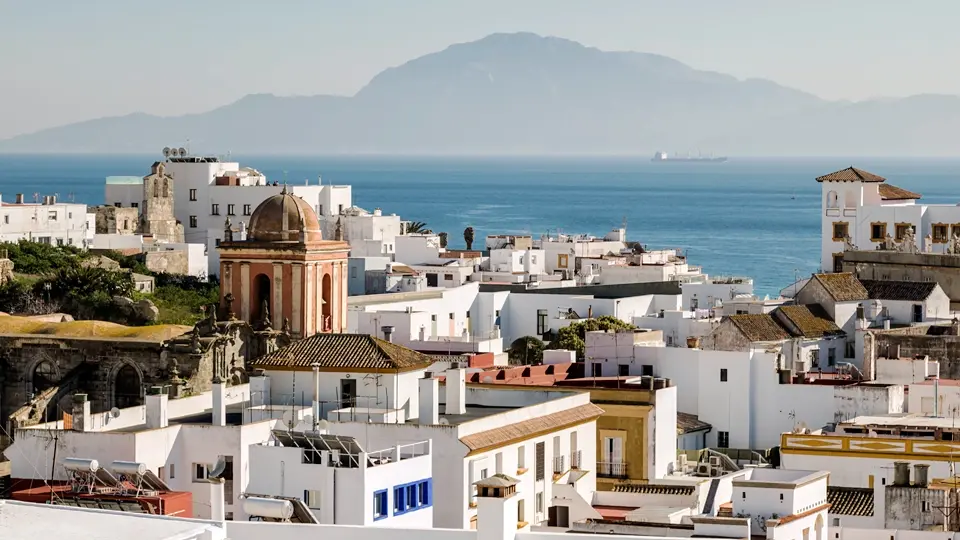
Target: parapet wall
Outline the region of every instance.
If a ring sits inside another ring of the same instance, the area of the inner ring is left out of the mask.
[[[868,251],[857,250],[853,251],[845,251],[843,255],[843,271],[855,273],[860,279],[915,281],[937,281],[952,302],[960,302],[960,255],[928,253],[910,253],[881,250]]]

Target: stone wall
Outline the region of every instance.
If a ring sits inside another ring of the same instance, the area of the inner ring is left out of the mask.
[[[145,253],[145,264],[147,268],[153,272],[159,273],[180,274],[185,275],[189,274],[189,263],[188,252],[185,250],[175,250],[173,251],[151,251]]]
[[[941,287],[953,303],[960,302],[960,255],[955,255],[928,253],[909,253],[890,251],[856,251],[845,251],[843,255],[843,271],[854,272],[860,279],[912,281],[936,281]]]
[[[955,326],[914,326],[886,331],[876,330],[868,332],[873,336],[873,342],[864,339],[864,347],[871,350],[864,350],[864,358],[910,358],[928,356],[931,361],[940,362],[940,377],[947,379],[960,379],[960,337]]]
[[[134,234],[138,228],[139,220],[139,212],[137,208],[120,208],[113,206],[99,206],[94,208],[95,214],[95,230],[96,234]]]
[[[174,210],[174,195],[175,183],[173,177],[165,172],[163,162],[156,162],[152,168],[152,173],[144,178],[143,187],[143,207],[141,227],[141,233],[145,235],[152,235],[154,239],[161,242],[178,243],[184,242],[184,226],[176,221]]]

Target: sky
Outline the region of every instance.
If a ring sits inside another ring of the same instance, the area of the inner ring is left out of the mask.
[[[928,93],[960,94],[960,34],[954,27],[960,16],[960,1],[940,0],[909,3],[899,0],[809,0],[789,3],[764,0],[351,0],[167,0],[161,2],[49,0],[0,0],[0,139],[82,120],[141,112],[166,116],[202,112],[224,105],[252,92],[282,95],[353,94],[380,71],[456,43],[472,41],[492,33],[524,31],[567,38],[605,50],[630,50],[667,55],[698,69],[727,73],[740,78],[761,77],[829,99],[858,100]]]

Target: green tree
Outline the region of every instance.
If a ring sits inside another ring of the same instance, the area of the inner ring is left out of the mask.
[[[413,221],[406,224],[406,234],[432,234],[432,230],[427,227],[425,222],[417,221]]]
[[[466,245],[466,250],[472,250],[472,246],[474,241],[474,231],[473,227],[468,227],[464,229],[463,235]]]
[[[103,294],[109,296],[126,296],[132,293],[134,286],[131,274],[126,272],[116,272],[100,268],[85,268],[77,266],[67,266],[56,270],[53,274],[35,283],[34,292],[39,295],[47,295],[51,298],[81,301],[96,294]]]
[[[7,251],[8,258],[13,262],[15,271],[22,274],[47,274],[57,269],[75,265],[81,260],[89,256],[87,252],[83,252],[72,246],[57,246],[24,240],[13,243],[0,243],[0,249]]]
[[[516,340],[512,343],[508,353],[509,357],[509,363],[516,365],[530,365],[542,363],[544,344],[541,340],[533,336],[524,336]]]
[[[583,358],[585,351],[585,337],[587,332],[594,331],[623,331],[635,329],[636,327],[611,316],[602,316],[577,322],[560,329],[549,345],[550,349],[576,350],[578,358]]]

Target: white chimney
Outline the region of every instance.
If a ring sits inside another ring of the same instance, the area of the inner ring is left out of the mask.
[[[517,525],[522,516],[518,516],[519,506],[519,497],[516,492],[517,481],[504,475],[499,474],[479,481],[475,483],[477,490],[477,540],[515,540],[517,532],[529,532],[529,524],[520,530]]]
[[[210,518],[212,521],[221,522],[225,521],[225,506],[224,493],[224,480],[221,478],[209,479],[211,485],[210,492],[210,502],[211,514]]]
[[[445,386],[445,414],[457,414],[461,415],[466,413],[465,392],[465,370],[458,367],[453,367],[445,372],[446,379]]]
[[[424,377],[419,380],[419,414],[418,419],[420,424],[435,425],[439,423],[439,381],[433,377],[431,373],[427,373]]]
[[[24,202],[24,195],[21,193],[17,193],[15,197],[15,203],[18,204],[23,204]]]
[[[890,319],[885,319],[883,322],[883,329],[886,330],[890,330],[891,326],[891,322]]]
[[[81,432],[92,431],[92,425],[90,411],[90,404],[87,400],[87,394],[76,394],[73,396],[72,411],[72,430]]]
[[[422,341],[426,341],[426,330],[425,326],[421,326],[419,330],[419,340]]]
[[[382,332],[385,340],[392,343],[392,336],[396,327],[390,325],[386,325],[381,327]]]
[[[168,395],[164,392],[162,386],[154,386],[148,389],[148,393],[146,397],[146,425],[147,429],[151,429],[164,428],[168,426]]]
[[[316,432],[321,413],[320,398],[320,378],[319,371],[320,363],[312,363],[313,377],[313,387],[312,410],[313,421],[312,428]]]
[[[213,400],[212,411],[212,425],[217,426],[226,426],[226,408],[224,392],[225,392],[225,385],[219,377],[218,377],[213,380],[212,391]]]

